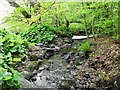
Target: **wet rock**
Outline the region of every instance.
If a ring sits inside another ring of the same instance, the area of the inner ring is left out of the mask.
[[[28,47],[29,51],[39,51],[39,47],[32,45],[31,45]]]
[[[59,67],[62,67],[62,64],[59,64]]]
[[[64,56],[64,59],[67,60],[70,58],[70,54],[68,54]]]
[[[65,43],[69,43],[69,40],[67,39],[64,40]]]
[[[77,52],[76,51],[75,56],[80,56],[80,54],[81,53]]]
[[[50,64],[53,64],[53,61],[52,60],[48,60],[49,65]]]
[[[50,53],[54,52],[54,48],[45,48],[46,52],[52,52]]]
[[[36,43],[38,44],[34,44],[37,46],[43,46],[43,43]]]
[[[56,83],[52,83],[51,86],[52,87],[56,87],[58,85]]]
[[[55,46],[54,51],[59,51],[60,49],[60,47]]]
[[[66,48],[70,48],[71,46],[71,44],[65,44],[61,46],[62,49]]]
[[[97,86],[93,83],[91,83],[89,87],[90,89],[97,90],[96,87]]]
[[[64,80],[66,78],[62,77],[61,76],[61,80]]]
[[[67,65],[67,69],[71,69],[71,65]]]
[[[55,45],[53,44],[49,46],[51,47],[49,48],[55,48]]]
[[[75,61],[75,59],[79,59],[80,57],[79,56],[75,56],[74,59]]]
[[[32,72],[34,69],[38,69],[39,68],[39,64],[38,61],[32,61],[31,66],[30,64],[29,68]]]
[[[42,60],[40,59],[38,59],[38,64],[41,65],[42,64]]]
[[[29,79],[30,77],[30,73],[28,71],[24,71],[20,73],[22,74],[24,78]]]
[[[80,61],[79,64],[82,65],[83,63],[83,61]]]
[[[85,73],[84,77],[89,78],[90,78],[90,76],[88,72],[86,72],[86,75]]]
[[[23,88],[37,88],[37,86],[33,84],[33,83],[28,81],[28,80],[24,78],[20,78],[18,82],[20,83],[20,87]]]
[[[40,68],[37,70],[41,71],[45,69],[43,67],[38,67]]]
[[[31,80],[32,82],[37,80],[36,77],[32,77]]]
[[[70,90],[74,90],[76,89],[72,86],[71,85]]]
[[[98,82],[102,79],[100,77],[96,77],[96,82]]]
[[[49,70],[50,69],[49,66],[45,65],[42,67],[46,70]]]

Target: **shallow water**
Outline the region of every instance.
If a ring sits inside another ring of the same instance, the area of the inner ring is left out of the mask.
[[[43,65],[41,66],[45,68],[46,66],[46,68],[49,67],[49,70],[45,69],[41,71],[41,72],[37,74],[36,79],[37,77],[37,81],[34,82],[37,87],[40,88],[69,88],[73,86],[74,88],[75,84],[75,81],[69,70],[67,69],[67,65],[68,65],[64,59],[63,59],[58,55],[54,55],[54,56],[49,59],[50,60],[45,60]],[[51,62],[51,67],[50,65]]]

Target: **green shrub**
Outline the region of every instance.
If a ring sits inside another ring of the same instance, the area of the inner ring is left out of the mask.
[[[20,86],[19,85],[18,81],[20,77],[20,73],[13,69],[13,68],[17,63],[21,61],[21,60],[20,56],[24,55],[25,43],[23,39],[22,39],[20,35],[17,35],[8,31],[1,29],[0,30],[0,86],[1,86],[3,90],[16,89],[14,90],[19,89]],[[17,55],[17,57],[14,57],[14,55]]]
[[[88,51],[90,51],[90,43],[88,42],[84,42],[86,43],[82,43],[79,48],[80,51],[84,53]]]
[[[24,43],[25,45],[24,41],[20,35],[17,35],[13,33],[1,30],[0,29],[1,32],[0,33],[2,36],[0,38],[1,38],[0,41],[1,53],[2,51],[5,55],[9,53],[8,52],[12,53],[13,54],[17,54],[19,56],[24,55],[24,50],[25,48]]]
[[[64,26],[60,26],[54,31],[58,34],[56,35],[65,36],[71,37],[73,34],[73,32],[68,29],[68,28]]]
[[[53,32],[54,31],[53,28],[49,27],[51,26],[45,25],[40,25],[42,24],[38,25],[33,25],[28,29],[25,31],[21,33],[21,36],[28,41],[32,43],[41,43],[39,42],[43,43],[46,43],[53,40],[56,36]]]
[[[114,39],[115,43],[119,43],[120,45],[120,35],[114,35],[112,38]]]
[[[0,85],[2,88],[2,90],[14,89],[17,90],[20,88],[18,81],[21,75],[19,75],[21,74],[12,68],[10,67],[9,66],[7,63],[11,64],[9,63],[12,62],[12,58],[9,54],[8,56],[4,55],[1,53],[0,54]]]

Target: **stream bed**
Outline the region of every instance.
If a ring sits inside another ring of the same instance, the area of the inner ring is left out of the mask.
[[[71,39],[65,38],[57,38],[59,39],[55,39],[54,43],[49,44],[48,46],[40,44],[38,44],[35,46],[30,46],[27,51],[28,57],[28,58],[25,63],[27,63],[25,67],[21,69],[21,72],[25,79],[26,79],[31,82],[34,86],[34,88],[41,88],[46,90],[52,88],[56,89],[57,90],[61,89],[66,90],[82,88],[90,88],[94,88],[94,90],[97,90],[92,80],[94,80],[95,79],[97,75],[94,75],[96,71],[93,69],[83,64],[89,57],[85,55],[82,54],[78,49],[79,46],[82,41],[81,40],[73,41]],[[25,69],[29,67],[28,61],[29,63],[30,61],[31,66],[33,66],[28,69]],[[33,62],[36,62],[36,66],[34,66]],[[89,90],[89,89],[81,89],[84,90]],[[32,86],[30,85],[29,85],[30,87]],[[24,89],[24,86],[23,87]],[[91,90],[93,89],[90,89]]]
[[[38,67],[40,68],[44,67],[43,68],[45,69],[43,70],[35,76],[37,79],[38,80],[34,81],[34,84],[39,88],[68,88],[75,87],[75,81],[70,71],[67,67],[67,65],[68,65],[64,59],[62,59],[59,55],[55,55],[53,56],[48,60],[46,60],[42,66],[42,67]]]

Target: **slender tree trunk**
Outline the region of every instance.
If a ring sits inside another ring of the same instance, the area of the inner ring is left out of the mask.
[[[94,25],[94,14],[92,17],[92,32],[94,40],[96,40],[95,36]]]
[[[84,20],[85,32],[87,36],[88,39],[89,37],[87,30],[86,19],[86,14],[84,17]]]
[[[21,6],[14,1],[13,0],[11,1],[12,0],[7,0],[10,5],[17,8],[21,7],[22,8]],[[31,16],[28,12],[24,10],[24,7],[22,11],[21,10],[22,15],[26,18],[31,18]]]

